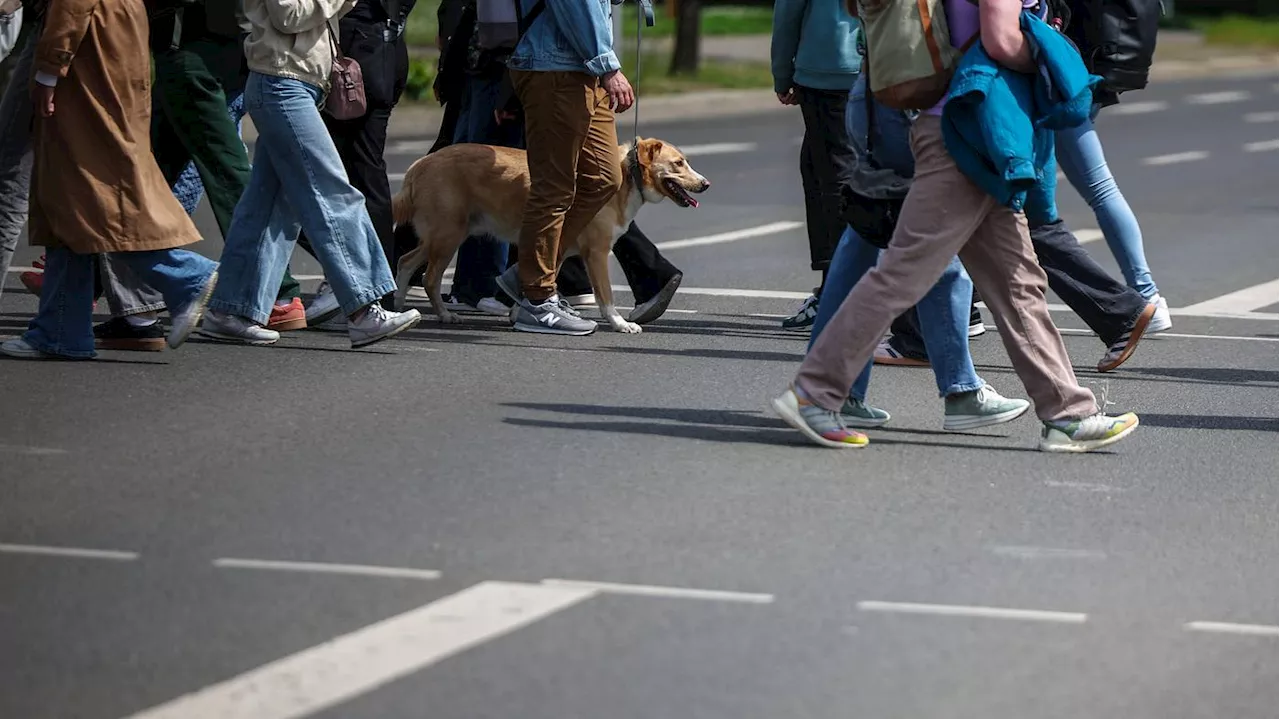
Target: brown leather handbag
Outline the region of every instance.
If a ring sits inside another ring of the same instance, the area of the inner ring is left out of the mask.
[[[353,120],[364,116],[367,112],[367,103],[361,68],[357,61],[344,55],[331,23],[326,23],[334,50],[334,56],[330,73],[330,89],[325,101],[324,111],[336,120]]]

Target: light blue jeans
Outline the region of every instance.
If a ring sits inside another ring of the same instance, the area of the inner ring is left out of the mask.
[[[953,257],[943,274],[917,306],[922,335],[941,397],[976,390],[985,384],[976,373],[969,350],[968,327],[973,284],[957,257]],[[851,228],[847,227],[834,253],[811,335],[810,348],[854,286],[878,261],[880,250],[859,237]],[[910,121],[902,112],[886,108],[873,101],[876,131],[873,140],[872,155],[878,166],[891,169],[903,176],[913,176],[914,164],[909,143]],[[860,74],[851,91],[846,117],[851,139],[860,156],[866,153],[867,121],[865,77]],[[869,362],[850,389],[850,398],[865,402],[873,362]]]
[[[1123,274],[1127,284],[1149,300],[1158,293],[1145,257],[1141,229],[1136,217],[1120,190],[1107,164],[1101,143],[1091,118],[1078,127],[1055,132],[1056,157],[1067,179],[1093,210],[1104,237]]]
[[[85,359],[96,356],[92,322],[95,276],[99,254],[75,254],[63,246],[47,248],[38,313],[31,321],[23,339],[42,352],[68,358]],[[112,259],[124,266],[147,285],[160,293],[169,308],[184,308],[196,298],[217,264],[201,255],[182,249],[111,253]]]
[[[329,283],[345,314],[350,315],[396,289],[394,279],[360,192],[349,183],[347,173],[318,108],[322,89],[297,80],[250,72],[245,91],[245,106],[258,132],[249,184],[235,211],[222,257],[219,281],[209,308],[248,318],[265,326],[300,230],[304,229]]]

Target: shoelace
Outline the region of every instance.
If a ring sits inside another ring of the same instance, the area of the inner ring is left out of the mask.
[[[560,309],[567,314],[575,318],[581,318],[581,314],[577,311],[563,298],[558,298],[558,302],[557,304]]]

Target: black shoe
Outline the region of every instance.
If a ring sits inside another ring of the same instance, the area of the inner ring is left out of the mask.
[[[656,295],[648,299],[641,301],[637,297],[637,304],[628,316],[626,320],[642,325],[657,319],[665,312],[679,287],[683,277],[682,273],[676,273],[661,289]]]
[[[158,321],[144,327],[135,327],[122,317],[115,317],[94,327],[95,347],[99,349],[137,351],[162,351],[166,345],[166,336]]]

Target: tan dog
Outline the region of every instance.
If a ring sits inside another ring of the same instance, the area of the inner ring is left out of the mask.
[[[392,201],[395,224],[413,222],[420,244],[401,259],[397,269],[396,305],[403,308],[411,275],[425,263],[424,286],[439,320],[448,324],[462,321],[444,307],[440,289],[444,271],[467,236],[489,234],[506,243],[518,242],[530,182],[525,151],[477,144],[452,145],[416,161],[406,172],[402,188]],[[674,146],[655,139],[640,139],[635,146],[621,146],[623,184],[617,194],[603,207],[579,238],[563,238],[562,256],[581,254],[602,316],[616,332],[641,333],[640,325],[625,321],[614,306],[608,270],[608,256],[615,241],[626,231],[642,205],[670,199],[681,207],[698,207],[698,202],[690,194],[704,192],[711,184],[689,166],[682,153]]]

